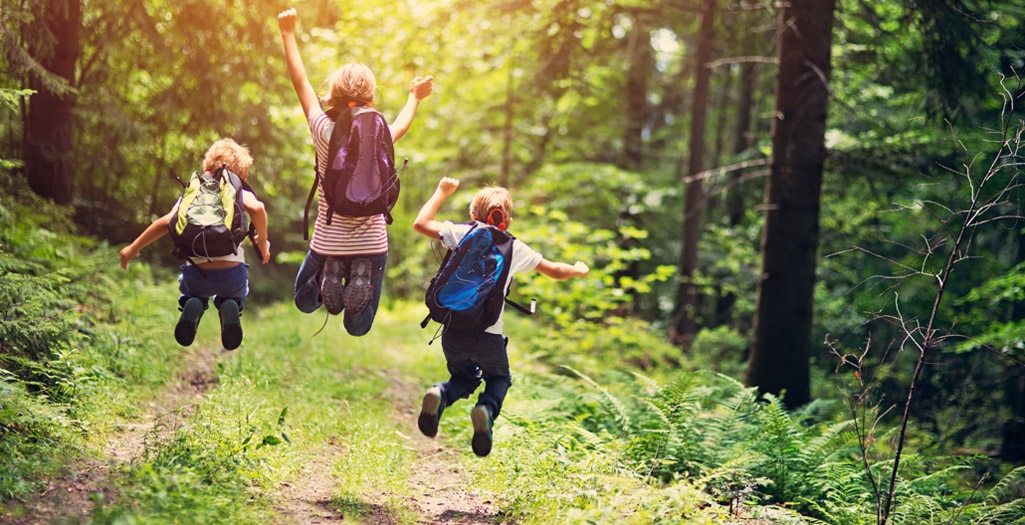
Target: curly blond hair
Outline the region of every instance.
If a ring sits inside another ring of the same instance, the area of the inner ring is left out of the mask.
[[[376,79],[374,73],[368,65],[361,63],[351,63],[342,66],[329,74],[322,84],[320,99],[323,104],[330,107],[341,107],[353,103],[360,106],[373,105],[376,97]]]
[[[250,166],[252,165],[253,159],[246,147],[229,138],[223,138],[213,143],[204,155],[203,168],[206,172],[214,172],[225,164],[227,169],[238,175],[243,180],[247,179]]]
[[[505,217],[507,226],[512,220],[511,214],[513,207],[512,199],[507,189],[497,186],[491,186],[480,189],[474,196],[469,207],[469,211],[471,219],[486,222],[490,212],[495,209],[500,209]]]

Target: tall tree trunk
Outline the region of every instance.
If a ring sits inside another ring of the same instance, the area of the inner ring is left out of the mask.
[[[776,86],[776,117],[773,128],[771,173],[766,187],[766,213],[762,241],[762,267],[758,287],[752,344],[746,382],[762,392],[785,396],[784,401],[790,407],[801,406],[810,400],[809,358],[811,349],[813,298],[819,230],[820,192],[826,152],[824,141],[829,92],[830,56],[835,0],[791,0],[782,13]]]
[[[647,102],[649,79],[654,69],[649,29],[637,19],[627,39],[629,63],[627,74],[625,92],[626,120],[623,137],[623,153],[619,167],[629,170],[639,170],[643,162],[643,132],[648,114],[648,106]]]
[[[31,96],[25,119],[24,155],[26,176],[30,187],[38,194],[60,204],[71,203],[75,170],[72,160],[73,138],[73,112],[76,100],[74,93],[32,73],[28,86],[37,92]],[[42,5],[41,20],[53,39],[36,38],[32,53],[47,70],[74,87],[76,65],[80,52],[80,35],[82,19],[81,0],[47,0]]]
[[[696,79],[692,102],[688,169],[689,181],[686,185],[686,190],[680,272],[680,282],[677,298],[677,309],[671,335],[674,342],[687,350],[697,331],[697,315],[699,297],[694,279],[698,264],[698,248],[703,204],[705,199],[702,179],[693,176],[702,171],[704,165],[706,120],[710,75],[711,46],[714,35],[714,21],[717,7],[716,0],[704,0],[700,33],[695,60]]]
[[[503,143],[501,162],[501,167],[499,185],[505,187],[509,186],[510,180],[512,149],[514,137],[514,126],[513,119],[515,118],[514,109],[515,98],[514,81],[514,68],[511,59],[508,67],[506,91],[506,98],[504,106]]]
[[[757,70],[757,64],[753,62],[743,62],[740,66],[740,72],[738,86],[738,98],[737,102],[734,147],[733,153],[738,157],[750,147],[751,119],[752,109],[754,105],[754,93]],[[744,218],[744,195],[741,189],[740,182],[743,175],[741,171],[732,171],[730,175],[726,205],[730,226],[739,226]]]

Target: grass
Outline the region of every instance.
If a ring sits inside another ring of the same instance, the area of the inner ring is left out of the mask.
[[[413,481],[424,461],[448,461],[469,493],[502,509],[498,519],[523,525],[559,523],[809,523],[784,507],[758,506],[777,491],[784,502],[811,497],[823,514],[864,518],[872,511],[859,491],[821,501],[819,487],[853,488],[860,486],[858,466],[844,462],[850,451],[814,414],[784,413],[771,403],[755,403],[753,394],[729,377],[679,371],[659,378],[646,378],[615,360],[615,347],[625,342],[639,349],[656,343],[623,333],[608,339],[580,328],[562,333],[545,328],[541,319],[507,316],[513,385],[494,430],[495,446],[487,458],[478,458],[470,452],[472,398],[447,408],[435,444],[455,453],[426,454],[414,420],[423,389],[447,376],[440,343],[427,344],[435,332],[418,327],[425,308],[419,303],[385,303],[368,337],[349,337],[335,316],[318,336],[324,314],[303,315],[290,304],[249,305],[242,316],[246,342],[232,353],[219,349],[219,324],[212,311],[204,316],[194,346],[181,349],[170,334],[178,314],[173,279],[155,285],[142,280],[121,290],[113,325],[96,328],[89,343],[63,364],[76,371],[77,404],[72,408],[47,404],[5,383],[2,411],[32,411],[33,418],[20,417],[18,425],[32,425],[31,433],[6,429],[0,451],[7,455],[0,480],[7,498],[39,489],[69,458],[82,453],[98,456],[120,427],[141,419],[160,404],[165,387],[201,355],[215,355],[210,373],[216,380],[188,412],[148,435],[144,454],[112,473],[112,501],[100,501],[89,523],[180,523],[183,515],[189,523],[290,523],[280,509],[286,488],[307,484],[314,466],[331,481],[327,504],[348,523],[416,523],[424,518],[408,502],[422,495]],[[850,470],[851,480],[823,479],[818,464]],[[809,479],[796,485],[774,481],[774,475]],[[923,492],[922,513],[941,503]]]
[[[347,335],[337,317],[317,336],[324,314],[303,315],[288,303],[247,307],[243,315],[245,342],[232,353],[219,349],[219,323],[211,310],[203,318],[193,347],[181,349],[170,336],[178,314],[174,281],[157,284],[127,285],[121,294],[118,321],[95,338],[106,368],[115,371],[90,382],[77,409],[92,430],[80,441],[95,455],[120,426],[139,419],[159,399],[161,390],[200,352],[214,352],[216,382],[197,403],[192,414],[152,433],[142,456],[113,473],[117,496],[111,501],[100,501],[90,523],[179,523],[182,515],[191,523],[279,523],[282,488],[304,483],[310,465],[324,461],[336,488],[329,505],[349,523],[377,522],[414,523],[423,518],[409,508],[414,470],[422,455],[416,445],[415,417],[397,417],[397,406],[413,413],[426,386],[448,377],[439,342],[428,346],[434,327],[421,330],[422,304],[399,302],[383,305],[370,335],[358,338]],[[495,446],[489,458],[476,458],[470,450],[472,400],[459,402],[446,411],[437,441],[459,453],[438,458],[467,473],[467,491],[502,508],[502,517],[520,523],[658,523],[686,517],[688,523],[726,523],[726,509],[710,499],[697,482],[682,481],[664,488],[636,476],[633,463],[625,459],[624,442],[588,430],[572,407],[596,396],[592,386],[554,366],[552,352],[538,352],[540,338],[551,346],[554,333],[537,329],[537,320],[511,316],[507,321],[514,383],[495,429]],[[76,440],[58,436],[52,446]]]

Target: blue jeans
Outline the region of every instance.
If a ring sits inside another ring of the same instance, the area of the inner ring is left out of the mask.
[[[383,281],[387,260],[387,253],[380,254],[345,256],[335,257],[346,262],[346,268],[351,267],[352,261],[362,258],[369,260],[371,264],[371,273],[370,278],[372,289],[371,299],[367,307],[356,315],[349,315],[348,310],[344,311],[343,325],[348,333],[354,336],[362,336],[369,332],[376,316],[380,300]],[[311,313],[317,310],[323,303],[320,292],[323,270],[327,257],[316,253],[310,249],[297,274],[294,291],[294,301],[297,308],[304,313]]]
[[[214,297],[214,306],[219,309],[224,300],[231,299],[237,302],[241,311],[249,290],[248,275],[249,264],[240,264],[234,267],[214,269],[202,269],[192,264],[187,263],[180,266],[179,283],[180,294],[179,303],[181,307],[189,298],[194,297],[201,299],[205,310],[208,306],[209,298]]]
[[[446,329],[442,336],[442,344],[448,370],[451,376],[447,382],[437,384],[441,390],[445,406],[449,406],[459,399],[469,398],[483,380],[485,384],[484,390],[478,397],[477,404],[489,405],[494,419],[498,417],[512,380],[507,352],[507,338],[503,335],[482,332],[470,333],[461,333]]]

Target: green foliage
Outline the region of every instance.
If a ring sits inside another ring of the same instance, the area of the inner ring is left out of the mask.
[[[70,444],[81,423],[68,418],[61,405],[51,403],[30,393],[24,384],[0,369],[0,458],[4,459],[0,464],[0,501],[7,501],[44,488],[49,477],[55,474],[70,453],[74,452]]]

